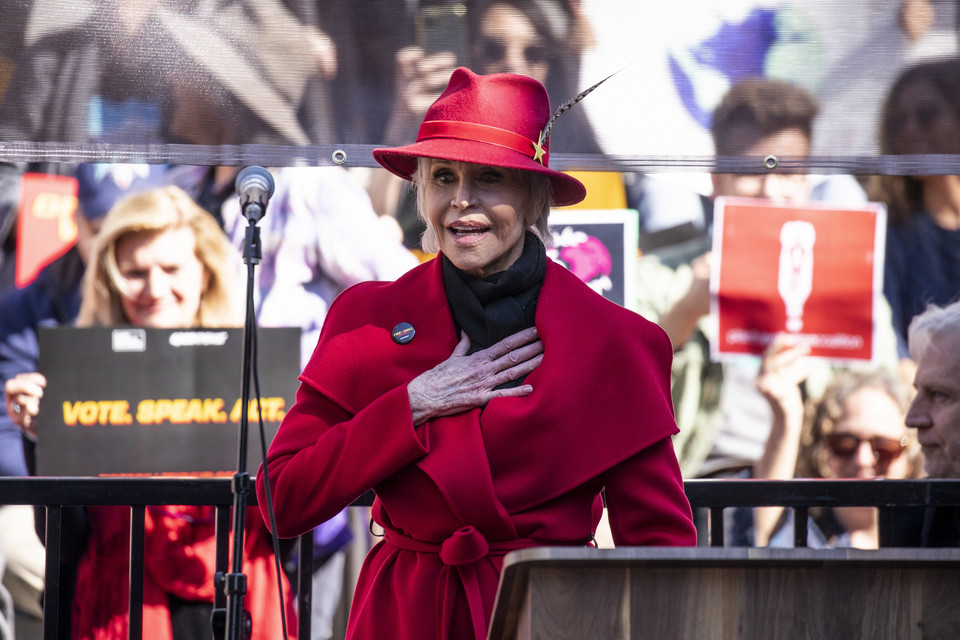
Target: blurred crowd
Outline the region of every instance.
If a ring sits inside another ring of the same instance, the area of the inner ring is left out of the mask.
[[[586,210],[610,205],[639,212],[635,297],[626,305],[659,324],[674,344],[672,391],[679,432],[673,443],[685,478],[959,478],[960,457],[960,175],[950,174],[951,157],[960,154],[960,57],[940,55],[920,60],[900,60],[898,75],[875,100],[878,118],[874,141],[879,154],[923,159],[931,169],[922,175],[809,175],[801,171],[734,174],[717,169],[702,190],[634,171],[590,174]],[[95,144],[229,146],[246,144],[305,145],[324,142],[398,145],[413,141],[423,115],[458,65],[483,74],[510,71],[541,80],[556,106],[599,78],[583,80],[582,61],[600,37],[579,0],[466,0],[462,2],[383,2],[359,12],[347,1],[246,0],[65,2],[22,0],[4,15],[0,48],[0,147],[7,143],[58,144],[89,151]],[[6,398],[0,409],[0,476],[31,476],[36,449],[44,444],[41,400],[47,382],[38,368],[38,329],[46,326],[241,327],[243,258],[247,225],[235,190],[236,164],[39,162],[24,153],[0,164],[0,375]],[[810,357],[810,347],[784,333],[762,355],[720,360],[715,355],[710,283],[721,259],[710,251],[717,197],[741,197],[788,204],[885,205],[883,274],[873,362],[838,363]],[[256,271],[256,315],[259,325],[301,328],[301,366],[313,350],[329,304],[344,289],[363,280],[393,280],[429,256],[419,244],[423,228],[410,184],[379,168],[271,167],[277,185],[261,227],[264,255]],[[817,147],[823,96],[789,79],[770,77],[759,68],[732,81],[712,110],[707,131],[713,156],[803,158]],[[114,509],[75,512],[60,590],[74,602],[60,609],[77,637],[126,637],[124,541],[129,525]],[[0,508],[0,639],[12,638],[14,604],[19,638],[39,637],[45,554],[31,507]],[[369,548],[365,521],[343,513],[315,535],[319,561],[314,583],[314,638],[340,634],[354,556]],[[27,176],[58,176],[73,180],[77,200],[64,219],[66,240],[25,283],[18,273],[18,248],[25,246],[22,208]],[[206,625],[212,595],[204,575],[192,582],[168,570],[148,587],[175,638]],[[831,508],[810,515],[810,546],[876,548],[880,542],[875,508]],[[152,530],[165,559],[205,553],[212,532],[207,513],[184,508],[152,514]],[[793,526],[790,510],[772,507],[728,514],[728,540],[747,545],[791,546]],[[960,544],[956,515],[906,513],[898,534],[904,546]],[[573,109],[558,125],[551,144],[553,153],[602,154],[603,148],[588,109]],[[942,18],[943,2],[907,0],[885,4],[901,38],[917,42]],[[267,531],[254,513],[247,552],[259,569],[252,580],[273,581]],[[254,600],[263,621],[279,613],[270,593]]]

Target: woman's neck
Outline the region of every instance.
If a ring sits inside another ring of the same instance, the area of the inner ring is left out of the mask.
[[[960,229],[960,176],[956,175],[923,176],[923,203],[937,225],[945,229],[954,230]]]

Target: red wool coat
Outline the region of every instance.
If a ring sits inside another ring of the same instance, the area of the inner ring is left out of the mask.
[[[346,637],[353,639],[483,638],[489,621],[505,552],[534,545],[584,545],[596,527],[601,513],[600,490],[605,489],[613,538],[618,545],[695,545],[695,531],[670,436],[677,432],[670,393],[671,344],[661,328],[599,296],[561,266],[549,261],[534,320],[544,346],[544,361],[525,379],[535,390],[527,397],[494,399],[483,409],[432,420],[414,429],[405,384],[450,356],[458,340],[445,294],[439,258],[414,269],[394,283],[363,283],[345,291],[332,305],[315,352],[302,374],[297,396],[266,456],[280,537],[297,536],[336,514],[370,487],[377,491],[372,516],[387,532],[366,558],[357,586]],[[394,326],[408,321],[415,329],[413,341],[400,345],[390,337]],[[261,509],[267,504],[262,467],[256,483]]]

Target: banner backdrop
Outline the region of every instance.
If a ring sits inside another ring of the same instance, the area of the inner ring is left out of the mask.
[[[820,172],[911,173],[956,166],[956,158],[877,159],[878,118],[887,92],[902,69],[922,60],[954,60],[957,53],[957,0],[670,0],[367,0],[12,0],[4,3],[0,36],[0,161],[104,161],[185,164],[332,164],[375,166],[369,152],[373,146],[411,142],[427,105],[439,94],[455,65],[467,66],[480,73],[509,70],[535,77],[545,83],[555,107],[612,74],[590,97],[559,119],[551,139],[551,157],[557,169],[711,170],[764,171],[759,159],[714,158],[708,130],[712,111],[731,84],[751,75],[782,79],[808,89],[822,102],[811,157],[788,161]]]
[[[37,447],[37,471],[40,476],[128,476],[151,475],[229,476],[237,472],[242,374],[242,329],[194,329],[80,328],[42,328],[38,335],[40,350],[39,370],[48,381],[38,418],[43,436]],[[287,409],[293,404],[299,372],[300,329],[292,328],[259,328],[257,333],[260,392],[260,414],[254,397],[248,409],[247,472],[254,473],[261,460],[258,416],[262,413],[268,445]]]
[[[747,199],[718,198],[716,202],[713,253],[718,268],[711,270],[712,316],[718,327],[711,349],[715,359],[745,354],[762,354],[777,333],[786,332],[811,345],[811,356],[837,361],[872,361],[875,357],[876,307],[881,301],[886,211],[882,205],[872,204],[859,208],[844,209],[820,205],[794,207]]]

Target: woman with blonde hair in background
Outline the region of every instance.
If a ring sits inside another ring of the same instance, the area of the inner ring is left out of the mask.
[[[118,202],[107,215],[97,236],[85,276],[77,326],[128,326],[162,328],[240,326],[242,308],[236,301],[241,268],[239,256],[213,218],[178,187],[171,186],[138,193]],[[143,627],[148,637],[174,639],[209,637],[214,593],[215,553],[214,507],[208,506],[148,506],[145,517],[144,592]],[[90,526],[89,539],[79,562],[73,608],[72,637],[76,639],[119,640],[128,636],[128,570],[130,515],[126,506],[93,506],[86,509]],[[278,637],[281,627],[276,573],[271,540],[256,507],[249,510],[244,545],[244,573],[249,577],[246,601],[252,613],[254,639]],[[18,403],[20,426],[36,438],[39,401],[47,381],[38,372],[20,375],[7,384],[7,404]],[[292,602],[287,603],[288,615],[292,621]]]
[[[83,286],[83,299],[77,322],[78,326],[106,326],[122,324],[179,327],[209,327],[240,326],[243,311],[238,302],[238,256],[214,218],[177,187],[169,187],[148,191],[123,201],[106,217],[98,234]],[[132,269],[125,273],[119,263],[121,255],[141,253],[145,258],[152,249],[160,250],[167,245],[172,249],[170,254],[149,255],[159,261],[151,265],[131,264]],[[190,285],[190,293],[176,289],[157,291],[152,290],[154,276],[168,278],[171,285],[178,279],[186,279]],[[188,259],[191,248],[195,260]],[[157,269],[154,274],[146,266]]]

